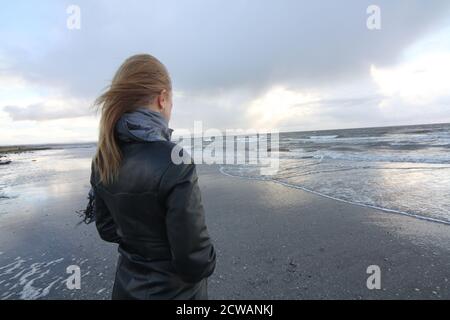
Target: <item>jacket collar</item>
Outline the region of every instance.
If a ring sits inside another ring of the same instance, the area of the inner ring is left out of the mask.
[[[170,141],[173,130],[169,128],[167,120],[158,112],[150,110],[146,108],[139,108],[134,111],[125,113],[118,121],[115,127],[116,135],[118,139],[125,142],[138,141],[142,142],[163,141]]]

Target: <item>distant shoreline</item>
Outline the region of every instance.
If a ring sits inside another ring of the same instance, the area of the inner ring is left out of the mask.
[[[312,133],[310,134],[324,133],[338,131],[347,131],[369,129],[377,129],[409,127],[429,126],[446,125],[450,125],[447,121],[442,123],[409,124],[390,125],[384,126],[354,127],[346,128],[334,128],[311,130],[303,130],[283,128],[287,129],[279,132],[280,134],[301,133]],[[69,142],[47,143],[40,143],[25,145],[6,145],[0,146],[0,153],[12,152],[16,152],[35,151],[40,150],[55,149],[55,147],[61,147],[69,145],[84,145],[97,144],[97,141],[82,141],[80,142]],[[17,148],[21,150],[4,151],[6,150]]]
[[[0,147],[0,157],[2,154],[15,153],[19,153],[33,151],[38,151],[51,149],[50,147],[46,147],[28,146],[8,146],[4,147]]]
[[[48,144],[44,144],[16,145],[4,146],[0,146],[0,155],[4,154],[13,153],[18,153],[36,151],[48,150],[57,149],[64,149],[72,147],[80,147],[85,145],[89,147],[97,144],[94,142],[78,142],[76,143],[68,143]]]
[[[38,151],[52,149],[49,147],[27,146],[13,146],[1,147],[0,145],[0,164],[1,166],[8,165],[13,162],[12,161],[8,156],[8,154],[16,154],[28,152]]]

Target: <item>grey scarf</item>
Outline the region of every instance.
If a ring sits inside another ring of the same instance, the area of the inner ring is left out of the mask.
[[[117,139],[125,142],[138,141],[144,142],[159,141],[170,141],[173,130],[168,127],[168,122],[160,113],[144,108],[140,108],[132,112],[126,113],[120,118],[115,127]]]
[[[168,122],[160,113],[143,108],[140,108],[132,112],[125,113],[118,121],[115,127],[116,138],[124,142],[140,141],[141,142],[164,141],[170,141],[173,130],[168,127]],[[82,217],[83,221],[88,224],[95,221],[96,212],[95,191],[92,186],[88,194],[88,203],[86,209],[76,211]]]

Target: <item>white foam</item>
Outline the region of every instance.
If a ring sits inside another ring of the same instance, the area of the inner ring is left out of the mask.
[[[232,177],[245,179],[249,180],[268,181],[275,183],[280,184],[284,186],[305,191],[316,195],[337,201],[359,206],[364,207],[380,210],[386,212],[404,215],[422,220],[439,223],[447,225],[450,225],[449,221],[428,217],[423,216],[398,210],[390,209],[351,201],[342,199],[324,194],[301,186],[290,184],[285,182],[267,178],[261,177],[252,177],[240,176],[231,174],[224,171],[225,167],[220,167],[219,171],[224,175]]]
[[[39,299],[48,295],[56,283],[60,282],[64,278],[60,276],[53,277],[51,282],[42,288],[36,286],[35,282],[51,274],[51,267],[63,261],[64,258],[57,259],[52,261],[33,263],[29,266],[25,265],[26,260],[25,260],[20,257],[16,257],[13,263],[0,267],[0,277],[12,274],[14,275],[8,279],[13,280],[18,278],[18,280],[13,283],[6,283],[5,287],[11,286],[8,293],[2,296],[2,299],[7,299],[14,295],[18,295],[21,299],[30,300]]]
[[[422,154],[380,154],[368,153],[352,152],[344,151],[346,152],[332,151],[317,151],[314,156],[314,158],[321,159],[341,160],[367,162],[388,162],[417,163],[440,164],[450,164],[450,154],[430,154],[426,155]]]
[[[0,273],[0,276],[2,276],[10,274],[17,269],[19,269],[26,260],[25,260],[20,257],[15,258],[14,262],[13,262],[4,266],[0,267],[0,271],[4,270],[4,271]]]
[[[317,140],[332,140],[337,138],[339,136],[337,135],[323,135],[315,136],[317,135],[313,135],[308,137],[310,138],[308,139]]]
[[[97,294],[100,294],[106,290],[106,288],[103,288],[99,290],[98,289]]]

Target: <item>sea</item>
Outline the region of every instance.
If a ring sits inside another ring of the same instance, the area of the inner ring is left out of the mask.
[[[225,165],[220,170],[225,174],[251,179],[269,180],[290,187],[297,188],[326,197],[358,205],[377,208],[385,211],[443,223],[450,224],[450,124],[429,124],[423,125],[370,128],[282,133],[279,139],[279,168],[275,174],[263,175],[257,167],[249,165]]]
[[[248,179],[267,180],[282,184],[288,187],[301,189],[321,196],[362,206],[378,208],[393,214],[402,214],[446,224],[450,224],[450,124],[429,124],[423,125],[282,133],[279,137],[279,151],[275,153],[279,160],[279,166],[276,174],[264,175],[255,165],[239,164],[228,164],[220,165],[220,170],[223,174]],[[89,184],[88,180],[91,160],[96,148],[95,142],[82,144],[40,145],[46,149],[27,152],[5,154],[0,160],[10,159],[11,163],[0,166],[0,216],[14,214],[18,211],[25,212],[36,212],[40,202],[48,197],[50,193],[68,197],[85,191]]]

